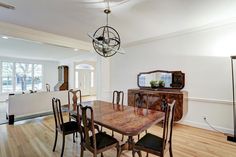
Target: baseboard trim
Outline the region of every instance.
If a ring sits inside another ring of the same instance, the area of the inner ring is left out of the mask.
[[[190,126],[204,129],[213,131],[217,132],[216,131],[209,127],[207,124],[198,122],[190,121],[188,120],[184,120],[177,123],[182,124]],[[232,134],[234,133],[233,129],[226,128],[218,126],[214,126],[213,124],[213,127],[217,130],[218,130],[223,133],[226,134]]]

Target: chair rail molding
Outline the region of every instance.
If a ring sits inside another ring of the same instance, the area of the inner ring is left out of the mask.
[[[206,98],[192,97],[187,97],[189,98],[185,98],[189,101],[200,102],[209,103],[216,104],[214,103],[221,104],[232,105],[232,101],[226,100],[216,99]]]

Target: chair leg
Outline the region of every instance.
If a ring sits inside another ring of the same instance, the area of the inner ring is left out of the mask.
[[[141,151],[136,152],[138,153],[139,157],[142,157]]]
[[[76,132],[76,138],[78,138],[78,132]]]
[[[54,152],[56,147],[58,134],[58,133],[57,129],[55,133],[55,138],[54,142],[53,151]]]
[[[101,157],[104,157],[103,153],[101,153]]]
[[[114,137],[114,131],[112,131],[112,137]]]
[[[75,133],[73,133],[73,143],[75,143]]]
[[[124,135],[122,135],[122,137],[121,141],[123,142],[124,138]]]
[[[81,145],[83,141],[84,143],[84,138],[82,132],[78,132],[80,133],[80,137],[81,143]]]
[[[140,134],[138,134],[138,141],[140,138]]]
[[[84,149],[81,143],[81,148],[80,157],[84,157],[83,156]]]
[[[146,157],[150,156],[149,155],[149,153],[147,151]]]
[[[170,143],[169,151],[170,155],[170,157],[173,157],[172,148],[172,143]]]
[[[120,157],[121,153],[121,148],[119,144],[119,142],[116,147],[117,149],[117,157]]]
[[[132,150],[132,157],[135,157],[135,152],[136,151]]]
[[[63,133],[63,140],[62,144],[61,157],[63,157],[64,150],[65,142],[65,135]]]

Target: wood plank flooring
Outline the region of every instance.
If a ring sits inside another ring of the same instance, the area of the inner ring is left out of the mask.
[[[5,125],[0,125],[0,157],[59,157],[61,149],[61,135],[58,136],[58,141],[56,151],[52,153],[52,148],[54,140],[54,120],[52,116],[48,116],[34,119],[15,123],[15,126]],[[226,141],[226,137],[224,135],[214,132],[182,125],[177,124],[174,126],[173,137],[173,151],[174,157],[236,157],[236,144]],[[72,141],[72,136],[68,135],[66,139],[66,143],[65,148],[64,157],[80,157],[80,140],[78,137],[75,145]],[[161,127],[157,126],[154,126],[147,131],[156,134],[161,134]],[[116,153],[115,149],[108,151],[103,155],[106,157],[115,157]],[[130,157],[132,156],[130,151],[124,151],[121,156],[124,157]],[[90,152],[86,151],[84,155],[86,157],[92,157],[92,154]],[[118,139],[121,139],[121,137],[117,132],[114,136]],[[164,157],[169,157],[168,152]],[[107,134],[111,131],[106,130]],[[149,157],[153,157],[150,154]],[[142,154],[145,156],[145,153]]]

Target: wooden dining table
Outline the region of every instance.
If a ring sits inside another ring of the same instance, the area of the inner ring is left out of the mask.
[[[119,133],[123,135],[128,136],[128,140],[121,146],[121,150],[131,150],[134,142],[133,137],[141,133],[164,119],[165,113],[160,111],[152,110],[148,109],[129,106],[124,106],[113,104],[109,102],[97,100],[94,101],[82,102],[82,106],[90,106],[93,108],[94,118],[94,122],[102,126]]]

